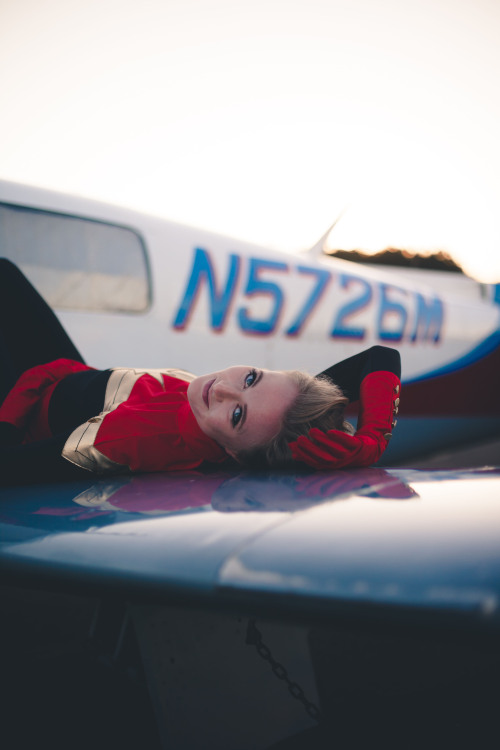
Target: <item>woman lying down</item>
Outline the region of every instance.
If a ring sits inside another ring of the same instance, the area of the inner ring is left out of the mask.
[[[249,467],[282,467],[303,465],[318,469],[368,466],[377,461],[387,446],[398,409],[400,386],[400,359],[398,351],[378,345],[333,366],[316,377],[297,371],[275,371],[240,365],[200,376],[176,369],[153,370],[118,368],[100,370],[87,366],[55,315],[15,265],[2,259],[0,263],[0,483],[9,484],[87,477],[89,471],[97,474],[183,470],[234,460]],[[348,402],[360,400],[357,432],[343,417]]]

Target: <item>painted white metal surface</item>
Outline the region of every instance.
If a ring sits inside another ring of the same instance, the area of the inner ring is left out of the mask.
[[[459,297],[445,289],[431,276],[433,286],[426,286],[419,276],[411,281],[408,272],[390,274],[341,260],[277,252],[121,208],[34,188],[0,182],[0,201],[112,223],[132,228],[144,239],[151,270],[153,299],[149,311],[140,313],[58,311],[62,321],[88,361],[97,367],[139,365],[143,367],[175,366],[201,373],[241,362],[273,368],[300,368],[315,373],[339,360],[375,343],[396,346],[402,353],[405,380],[414,380],[471,357],[478,346],[492,347],[499,333],[500,307],[487,296],[469,294]]]

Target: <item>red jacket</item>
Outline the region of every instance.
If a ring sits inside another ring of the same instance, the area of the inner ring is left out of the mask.
[[[102,411],[74,430],[65,444],[62,456],[76,465],[98,473],[128,471],[159,471],[197,468],[205,461],[221,462],[228,456],[217,443],[202,432],[192,412],[187,397],[187,387],[194,376],[183,371],[173,370],[141,370],[125,368],[112,369],[108,382]],[[62,359],[27,370],[19,379],[0,408],[0,421],[10,422],[24,433],[24,443],[30,443],[51,436],[48,420],[48,410],[50,399],[57,384],[70,373],[93,368],[71,360]]]

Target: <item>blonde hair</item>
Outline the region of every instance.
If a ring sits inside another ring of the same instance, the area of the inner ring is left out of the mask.
[[[293,462],[289,444],[301,436],[308,435],[310,429],[317,428],[325,432],[334,429],[350,433],[354,432],[352,425],[344,420],[344,411],[348,400],[339,387],[326,378],[314,377],[302,371],[293,370],[285,372],[297,386],[298,393],[292,404],[284,416],[279,433],[267,444],[254,449],[238,453],[238,460],[245,465],[252,467],[285,467]]]

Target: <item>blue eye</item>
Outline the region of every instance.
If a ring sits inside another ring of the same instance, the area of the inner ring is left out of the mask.
[[[244,417],[244,408],[239,405],[234,409],[231,417],[231,421],[233,428],[237,426],[241,421]],[[258,375],[256,370],[252,368],[244,378],[244,390],[254,385],[258,380]]]
[[[240,406],[237,406],[233,412],[232,417],[232,423],[233,427],[236,427],[239,422],[240,422],[242,414],[242,410]]]
[[[252,369],[248,374],[245,379],[245,387],[249,387],[253,385],[256,379],[257,375],[256,369]]]

